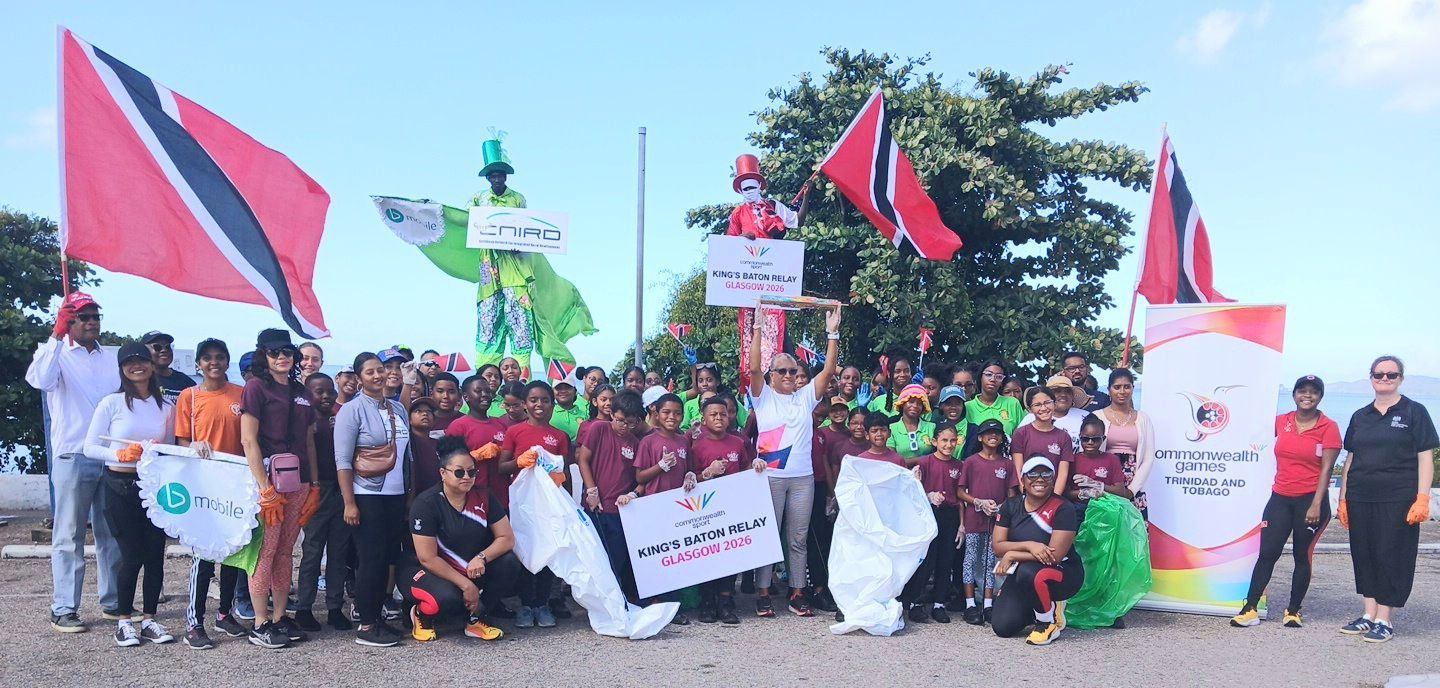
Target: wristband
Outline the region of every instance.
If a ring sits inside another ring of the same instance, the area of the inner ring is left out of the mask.
[[[836,341],[840,340],[840,334],[837,332],[827,332],[827,340]]]

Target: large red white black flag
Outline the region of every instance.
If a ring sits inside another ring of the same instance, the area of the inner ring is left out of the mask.
[[[1164,137],[1154,180],[1151,213],[1136,289],[1152,304],[1231,302],[1213,288],[1213,266],[1208,237],[1203,220],[1191,194],[1167,133]]]
[[[282,154],[263,145],[214,114],[61,28],[59,45],[62,209],[61,242],[64,253],[114,271],[137,275],[180,291],[224,300],[271,306],[292,330],[309,338],[329,336],[312,286],[314,265],[330,198],[323,188]]]
[[[958,236],[943,224],[936,205],[921,185],[910,161],[893,139],[881,89],[877,88],[821,164],[822,171],[898,249],[913,251],[925,259],[950,261],[962,244]]]

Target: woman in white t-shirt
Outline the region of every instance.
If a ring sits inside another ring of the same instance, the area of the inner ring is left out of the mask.
[[[777,524],[784,524],[786,562],[790,586],[789,609],[799,617],[813,616],[803,591],[806,581],[807,540],[813,500],[814,482],[812,460],[812,445],[814,429],[813,411],[828,388],[837,366],[840,317],[838,305],[826,314],[827,348],[824,368],[805,385],[797,389],[797,378],[801,370],[797,361],[789,354],[777,354],[772,358],[768,372],[762,370],[761,350],[762,330],[767,319],[761,316],[758,304],[748,362],[749,394],[757,430],[757,457],[768,464],[767,472]],[[774,568],[766,565],[757,572],[757,616],[774,617],[769,591]]]

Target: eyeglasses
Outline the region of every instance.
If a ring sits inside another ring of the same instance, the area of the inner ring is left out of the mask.
[[[1003,372],[996,372],[986,371],[982,373],[982,377],[988,379],[1001,379],[1005,376]]]
[[[478,468],[463,469],[458,468],[454,469],[442,469],[443,471],[451,473],[457,479],[476,478],[479,472]]]
[[[1099,442],[1105,439],[1105,435],[1080,435],[1078,439],[1081,442]]]
[[[788,368],[772,368],[771,372],[778,375],[787,376],[793,376],[799,374],[800,369],[796,367],[790,367]]]
[[[1077,365],[1067,365],[1063,367],[1063,371],[1071,372],[1088,371],[1090,367],[1089,364],[1081,364]]]
[[[1053,407],[1056,403],[1052,400],[1046,400],[1044,401],[1037,401],[1032,403],[1031,406],[1033,408],[1042,408]]]
[[[1370,374],[1373,380],[1397,380],[1403,375],[1398,372],[1374,372]]]
[[[93,321],[97,322],[101,321],[103,316],[97,313],[95,314],[76,314],[75,319],[81,322],[89,322]]]

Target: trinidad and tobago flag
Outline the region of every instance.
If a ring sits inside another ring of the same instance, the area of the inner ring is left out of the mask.
[[[1179,165],[1167,132],[1164,137],[1155,175],[1150,220],[1136,288],[1151,304],[1232,302],[1215,290],[1212,283],[1213,265],[1206,229]]]
[[[214,114],[61,28],[59,38],[61,147],[61,251],[113,271],[141,276],[177,290],[217,299],[270,306],[292,330],[308,338],[328,337],[320,306],[312,288],[314,265],[330,198],[323,188],[282,154],[264,146]]]
[[[667,324],[667,330],[672,337],[678,342],[682,342],[683,338],[689,334],[693,328],[692,324],[676,323]]]
[[[919,332],[918,350],[922,354],[928,353],[933,344],[933,328],[920,327]]]
[[[557,359],[550,359],[548,365],[548,370],[547,375],[551,380],[562,381],[570,377],[576,368],[576,364],[567,362]]]
[[[473,369],[467,359],[459,352],[439,356],[437,360],[442,370],[449,373],[464,372],[469,372]]]
[[[877,88],[821,164],[822,171],[899,250],[911,251],[928,260],[950,261],[962,244],[958,236],[943,224],[935,203],[925,192],[908,158],[891,137],[890,119],[885,110],[882,90]]]

